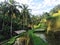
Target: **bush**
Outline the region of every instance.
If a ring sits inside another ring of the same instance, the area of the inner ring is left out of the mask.
[[[4,40],[6,38],[2,35],[0,35],[0,41]]]
[[[16,39],[17,38],[24,35],[24,33],[22,33],[20,34],[9,39],[10,40],[3,44],[6,45],[13,45]]]

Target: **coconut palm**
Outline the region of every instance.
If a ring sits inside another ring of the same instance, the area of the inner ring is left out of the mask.
[[[28,6],[23,4],[22,6],[21,15],[22,21],[21,19],[22,23],[24,29],[24,26],[28,26],[31,22],[31,16],[30,18],[31,13],[30,15],[30,9],[28,9]]]
[[[13,15],[17,16],[21,14],[20,13],[18,9],[16,8],[17,6],[22,7],[20,5],[16,5],[15,1],[11,0],[7,1],[4,2],[2,8],[3,6],[2,10],[3,8],[3,14],[6,15],[6,13],[9,17],[11,22],[10,21],[11,25],[10,30],[11,36],[12,38],[12,23]]]

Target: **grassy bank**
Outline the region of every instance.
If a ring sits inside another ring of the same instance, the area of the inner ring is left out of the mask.
[[[31,45],[49,45],[43,41],[40,37],[37,37],[36,34],[35,36],[33,32],[35,31],[31,30],[30,31],[29,30],[27,34],[29,35],[29,36],[33,44]],[[4,45],[13,45],[16,40],[16,38],[18,38],[24,35],[24,33],[23,33],[19,35],[11,38],[8,42],[4,43]]]
[[[20,34],[11,38],[5,43],[2,45],[13,45],[17,38],[18,38],[24,35],[24,33]]]
[[[35,35],[34,34],[32,30],[30,30],[29,33],[31,40],[32,38],[33,45],[49,45],[47,43],[43,41],[40,37],[38,37]]]

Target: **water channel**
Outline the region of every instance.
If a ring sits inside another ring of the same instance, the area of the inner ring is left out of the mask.
[[[44,33],[33,33],[37,36],[40,37],[43,41],[47,42],[46,37]]]

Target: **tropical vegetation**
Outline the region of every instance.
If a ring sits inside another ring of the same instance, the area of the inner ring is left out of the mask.
[[[0,42],[5,42],[1,44],[6,45],[13,45],[17,39],[18,38],[23,37],[31,39],[28,41],[29,45],[58,45],[56,44],[60,45],[59,41],[60,42],[59,36],[60,37],[59,33],[60,35],[60,5],[58,5],[52,9],[49,13],[47,12],[45,12],[41,15],[36,16],[31,14],[31,12],[32,10],[28,8],[29,6],[24,4],[20,5],[19,4],[19,3],[13,0],[9,0],[7,1],[5,0],[4,2],[0,2]],[[35,35],[35,31],[41,34],[42,33],[45,35],[46,39],[47,42],[46,42],[38,36]],[[22,31],[20,30],[25,30],[26,32],[18,34],[14,31]],[[44,32],[43,30],[41,31],[40,29],[44,29]],[[23,43],[22,41],[21,43]],[[20,9],[22,10],[19,10]],[[37,30],[38,29],[40,30]]]

